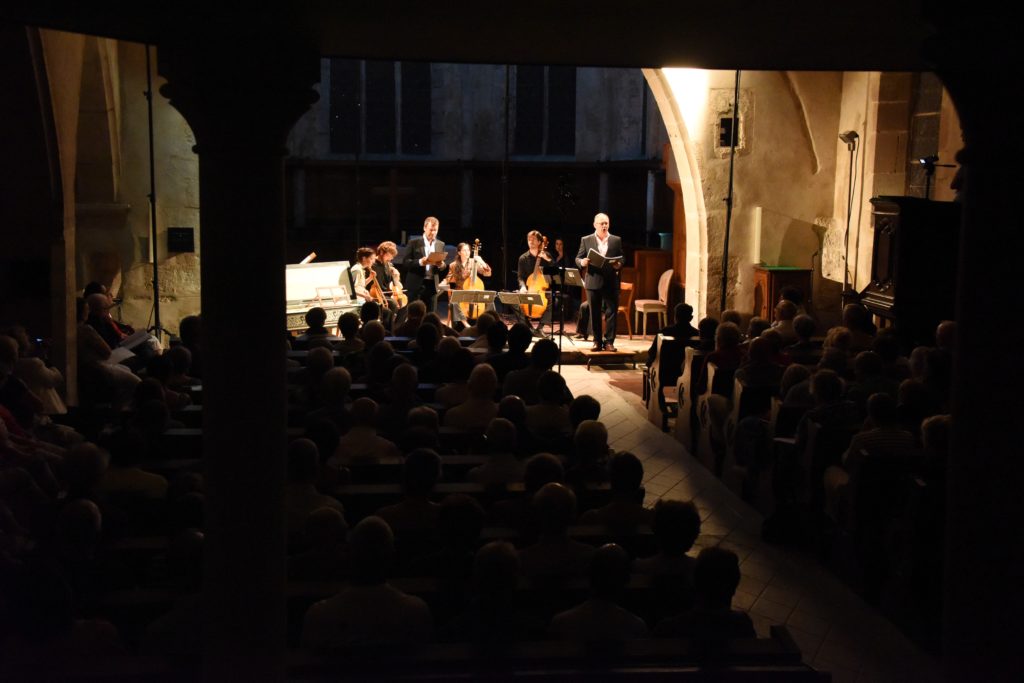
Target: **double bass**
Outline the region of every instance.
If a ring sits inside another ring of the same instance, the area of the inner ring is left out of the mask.
[[[548,237],[542,237],[541,245],[537,258],[534,269],[526,281],[527,292],[539,293],[542,303],[539,305],[533,305],[525,304],[521,305],[522,312],[527,318],[534,319],[539,318],[543,316],[548,306],[548,300],[545,292],[551,287],[542,273],[543,261],[541,256],[545,251],[548,245]]]
[[[473,244],[468,276],[459,284],[459,288],[465,290],[485,290],[484,282],[477,276],[478,256],[481,245],[480,239],[476,239]],[[485,304],[479,304],[461,303],[460,306],[464,314],[468,320],[476,320],[485,310]]]

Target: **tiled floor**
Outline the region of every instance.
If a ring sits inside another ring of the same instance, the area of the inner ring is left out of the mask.
[[[770,624],[785,624],[800,646],[807,664],[832,673],[834,681],[929,681],[941,679],[939,664],[907,639],[899,630],[829,572],[812,560],[762,542],[759,535],[762,516],[743,502],[693,458],[679,442],[647,421],[646,410],[637,395],[614,387],[612,382],[622,371],[566,365],[561,372],[575,395],[591,394],[602,404],[602,421],[608,426],[612,448],[631,451],[644,462],[648,505],[660,498],[694,500],[703,520],[698,546],[721,544],[733,550],[740,557],[742,578],[733,606],[749,611],[760,636],[767,636]]]

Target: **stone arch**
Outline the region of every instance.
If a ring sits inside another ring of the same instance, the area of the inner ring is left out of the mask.
[[[681,245],[677,235],[673,245],[673,263],[677,262],[676,256],[682,248],[685,267],[685,278],[681,280],[685,286],[685,301],[693,307],[697,318],[703,317],[707,311],[708,225],[698,157],[681,111],[663,69],[643,69],[642,71],[654,97],[664,122],[669,137],[673,158],[679,173],[683,207],[685,239]]]

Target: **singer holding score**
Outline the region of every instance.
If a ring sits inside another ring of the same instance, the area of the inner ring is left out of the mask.
[[[610,218],[605,213],[597,213],[594,218],[594,233],[583,237],[575,260],[578,267],[587,271],[584,280],[590,310],[594,344],[592,351],[616,351],[614,344],[616,331],[620,284],[619,272],[623,264],[622,239],[610,233]],[[607,328],[602,330],[606,318]]]

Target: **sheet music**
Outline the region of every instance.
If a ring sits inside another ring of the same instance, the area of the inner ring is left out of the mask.
[[[126,360],[135,356],[135,354],[127,348],[123,346],[120,346],[112,350],[110,357],[105,362],[112,364],[117,364],[122,363]]]
[[[615,257],[608,257],[601,255],[596,249],[590,248],[587,258],[589,259],[591,265],[598,268],[603,268],[608,263],[621,262],[625,259],[621,256]]]

